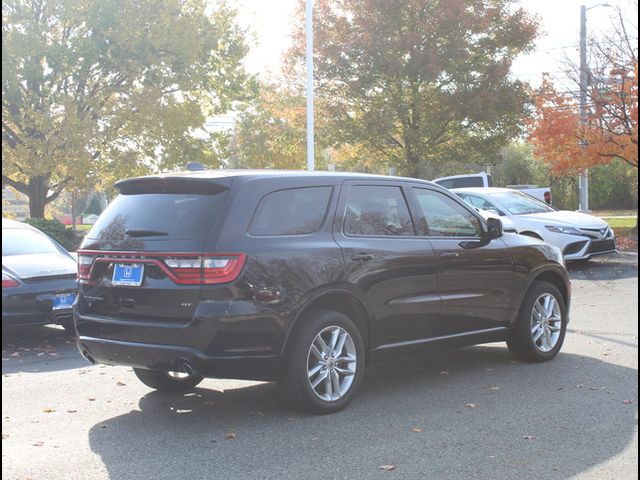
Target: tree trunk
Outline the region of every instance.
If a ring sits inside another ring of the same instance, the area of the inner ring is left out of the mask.
[[[28,185],[28,191],[30,215],[31,218],[44,218],[45,208],[47,202],[48,184],[47,185],[48,176],[38,176],[34,177],[30,177]]]

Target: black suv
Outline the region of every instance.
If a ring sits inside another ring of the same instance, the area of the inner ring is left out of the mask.
[[[79,350],[90,362],[132,366],[140,380],[154,389],[189,391],[205,377],[278,380],[289,398],[308,411],[327,413],[346,407],[361,383],[366,364],[389,356],[436,347],[455,347],[505,340],[515,357],[531,361],[551,360],[562,346],[568,318],[570,286],[560,250],[537,240],[513,234],[503,235],[499,219],[485,220],[460,199],[438,186],[422,180],[354,174],[260,171],[200,171],[127,179],[115,184],[120,193],[100,217],[78,250],[79,294],[75,314]]]

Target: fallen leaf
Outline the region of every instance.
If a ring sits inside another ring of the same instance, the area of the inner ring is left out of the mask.
[[[224,435],[224,439],[228,440],[235,439],[237,434],[229,432],[231,433],[227,433]]]
[[[45,445],[43,441],[37,441],[32,444],[33,446],[37,446],[37,447]]]
[[[116,384],[116,385],[120,386],[124,386],[126,385],[125,383],[121,381],[117,381]]]
[[[55,409],[48,407],[47,407],[43,409],[43,412],[46,413],[52,413],[56,411]]]
[[[424,430],[421,428],[419,428],[415,427],[417,428],[412,428],[412,432],[416,433],[420,433]]]
[[[489,388],[492,390],[496,391],[500,390],[500,387],[498,386],[490,386]]]
[[[468,403],[467,402],[466,407],[471,408],[476,408],[476,404],[472,403]]]
[[[530,435],[526,435],[522,437],[524,440],[533,440],[537,437]]]
[[[623,404],[631,404],[634,402],[631,400],[625,399],[624,401],[623,399]]]
[[[68,408],[67,413],[75,413],[78,411],[75,409],[69,409]]]
[[[89,399],[87,400],[91,401],[95,401],[96,399],[96,398],[91,396],[87,398]]]
[[[584,388],[584,385],[582,384],[578,384],[577,383],[576,388]]]
[[[383,465],[378,468],[381,470],[387,471],[391,471],[395,470],[395,466],[393,465]]]

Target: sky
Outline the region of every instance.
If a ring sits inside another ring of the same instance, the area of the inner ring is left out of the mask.
[[[536,86],[540,84],[543,72],[551,73],[557,76],[562,76],[564,57],[568,56],[577,62],[578,56],[580,5],[585,4],[589,7],[602,3],[595,0],[519,0],[518,5],[541,18],[541,34],[536,43],[536,52],[517,59],[513,67],[513,75],[529,82]],[[239,11],[239,23],[254,35],[253,44],[246,62],[248,70],[260,76],[278,73],[282,56],[289,45],[294,12],[298,0],[238,0],[235,4]],[[589,33],[611,29],[613,9],[600,6],[587,11],[587,29]],[[608,0],[609,4],[631,11],[630,0]]]

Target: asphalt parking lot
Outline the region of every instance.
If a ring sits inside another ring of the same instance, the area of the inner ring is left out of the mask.
[[[290,410],[273,384],[206,379],[193,394],[180,396],[156,393],[140,383],[129,368],[88,365],[62,330],[53,327],[4,331],[2,353],[2,479],[253,479],[462,479],[471,478],[494,479],[604,479],[637,478],[638,322],[638,256],[619,255],[569,267],[574,287],[569,330],[563,351],[553,362],[537,365],[515,362],[501,343],[445,352],[369,367],[361,393],[347,410],[330,416],[310,416]]]

